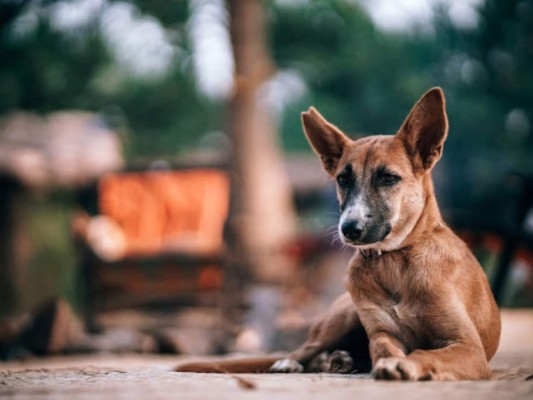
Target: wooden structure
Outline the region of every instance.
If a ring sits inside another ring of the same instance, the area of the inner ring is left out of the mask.
[[[77,222],[77,231],[82,241],[83,263],[82,268],[87,290],[88,319],[100,311],[136,306],[181,304],[186,305],[218,305],[224,282],[225,253],[224,228],[229,209],[229,180],[225,171],[221,169],[199,167],[152,171],[127,171],[103,175],[93,187],[80,193],[80,203],[89,217]]]

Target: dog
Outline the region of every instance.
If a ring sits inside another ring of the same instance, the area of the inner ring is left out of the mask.
[[[371,371],[376,379],[393,380],[479,380],[492,378],[488,362],[498,349],[501,327],[500,314],[481,266],[465,244],[443,221],[434,192],[431,171],[441,157],[448,132],[448,123],[443,90],[437,87],[426,92],[414,106],[396,134],[392,136],[374,135],[353,141],[312,107],[302,114],[303,131],[327,174],[336,181],[338,199],[340,204],[339,235],[343,242],[355,250],[347,275],[347,292],[338,298],[324,317],[311,328],[306,342],[285,357],[270,357],[212,362],[189,363],[178,367],[177,371],[206,372],[294,372],[317,371],[348,373],[355,371]]]

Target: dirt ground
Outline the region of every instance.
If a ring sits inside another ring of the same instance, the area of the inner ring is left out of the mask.
[[[503,333],[500,349],[491,363],[495,373],[493,380],[477,382],[421,382],[413,383],[373,381],[369,375],[348,375],[314,374],[288,375],[272,374],[255,375],[193,374],[172,372],[172,366],[192,358],[163,356],[105,355],[42,358],[16,362],[0,363],[0,398],[41,399],[130,399],[134,398],[165,399],[229,399],[236,400],[248,398],[261,399],[286,399],[304,396],[308,399],[428,399],[533,399],[533,310],[507,310],[502,313],[503,319]]]

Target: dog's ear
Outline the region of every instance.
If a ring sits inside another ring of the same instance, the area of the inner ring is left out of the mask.
[[[445,107],[445,99],[444,94],[441,88],[435,87],[426,92],[413,107],[399,131],[397,136],[404,144],[411,159],[415,169],[422,169],[426,171],[430,170],[441,157],[444,143],[448,130],[448,122]]]
[[[326,172],[331,176],[334,174],[339,160],[345,146],[351,140],[336,127],[327,121],[315,108],[311,107],[308,111],[301,114],[302,122],[305,134],[311,146],[319,157]]]

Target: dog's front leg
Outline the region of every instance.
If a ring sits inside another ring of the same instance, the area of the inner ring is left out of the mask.
[[[413,360],[406,356],[406,348],[392,335],[383,331],[371,336],[370,343],[370,351],[373,367],[372,371],[375,378],[379,380],[429,380],[420,360]]]
[[[418,362],[409,360],[407,356],[405,347],[393,336],[385,332],[381,332],[372,336],[370,340],[370,352],[373,366],[372,373],[376,379],[385,380],[419,380],[422,376],[422,370],[421,366]]]
[[[385,379],[398,380],[405,379],[409,373],[405,371],[407,367],[399,361],[406,359],[406,351],[405,346],[400,343],[394,336],[384,331],[380,331],[370,336],[370,352],[373,368],[373,373],[376,379]],[[394,367],[389,367],[390,360],[397,360],[399,365]]]
[[[410,354],[407,358],[420,366],[420,374],[418,379],[441,380],[476,380],[489,379],[493,376],[488,364],[484,351],[482,347],[473,343],[454,343],[444,348],[432,350],[417,350]]]
[[[378,360],[383,358],[394,357],[401,358],[406,356],[405,351],[405,347],[393,336],[387,333],[383,332],[379,332],[372,336],[370,342],[370,353],[373,365],[375,365]]]
[[[392,357],[380,358],[374,366],[373,372],[376,379],[399,380],[471,380],[490,379],[491,373],[489,368],[482,348],[469,344],[459,343],[455,343],[444,348],[432,350],[417,350],[405,357]]]
[[[376,348],[372,354],[374,376],[378,379],[399,380],[471,380],[490,379],[491,373],[480,338],[472,323],[469,319],[455,320],[448,314],[449,319],[441,323],[437,331],[444,334],[439,341],[433,343],[434,349],[428,350],[415,350],[406,355],[394,347],[394,339],[389,337],[377,338],[377,342],[370,345]],[[446,330],[445,326],[451,327],[455,335]]]

